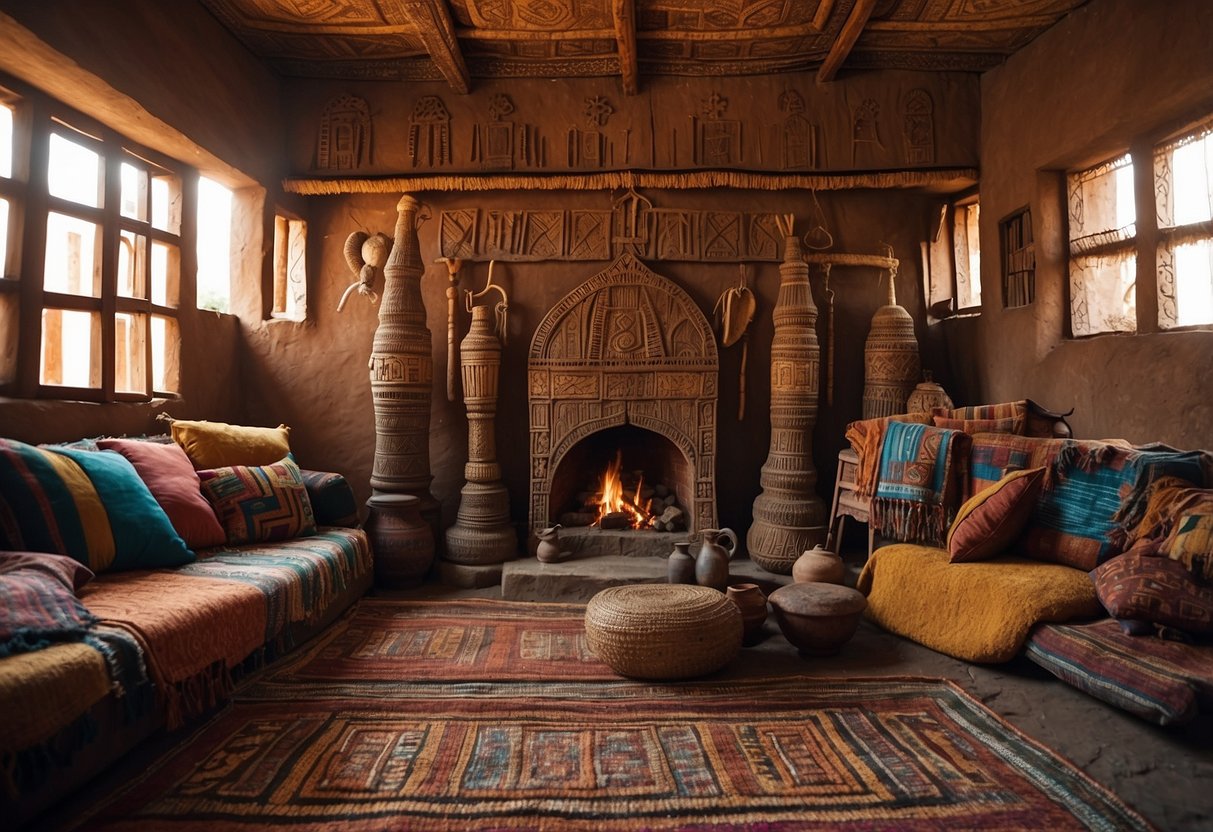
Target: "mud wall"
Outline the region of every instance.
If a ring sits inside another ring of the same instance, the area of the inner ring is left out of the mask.
[[[240,192],[233,252],[236,291],[232,308],[259,308],[264,257],[262,209],[267,182],[273,190],[281,178],[283,161],[278,82],[196,3],[155,3],[121,0],[99,6],[86,0],[66,0],[52,4],[29,1],[5,3],[0,18],[0,68],[143,144],[195,167]],[[163,410],[179,417],[239,421],[244,419],[241,369],[241,319],[195,309],[194,293],[183,291],[180,319],[181,349],[180,398],[143,404],[91,404],[45,400],[0,400],[0,434],[32,442],[55,441],[93,435],[156,433],[165,429],[154,417]],[[183,268],[189,268],[193,253],[185,250]],[[255,314],[246,325],[257,325]]]
[[[983,308],[980,318],[946,322],[942,326],[953,355],[963,356],[981,375],[973,380],[973,400],[1004,400],[1029,397],[1054,408],[1076,408],[1070,420],[1080,437],[1123,437],[1135,442],[1163,441],[1182,447],[1213,447],[1213,406],[1206,383],[1213,375],[1213,331],[1197,331],[1100,336],[1076,340],[1064,338],[1068,312],[1063,171],[1126,151],[1134,140],[1166,133],[1213,111],[1213,5],[1197,0],[1145,5],[1134,0],[1101,0],[1077,10],[998,67],[982,76],[981,209]],[[1032,306],[1003,311],[999,285],[998,220],[1025,205],[1031,205],[1036,239],[1036,300]],[[1153,251],[1139,245],[1138,262],[1153,263]]]

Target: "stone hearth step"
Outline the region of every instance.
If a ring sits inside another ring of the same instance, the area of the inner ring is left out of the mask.
[[[509,600],[568,602],[585,602],[602,589],[614,586],[638,583],[664,583],[667,579],[667,563],[664,557],[639,557],[607,555],[575,558],[559,563],[543,563],[531,558],[508,562],[502,566],[502,598]],[[730,583],[757,583],[767,595],[778,587],[792,582],[791,576],[770,574],[747,559],[730,561]]]

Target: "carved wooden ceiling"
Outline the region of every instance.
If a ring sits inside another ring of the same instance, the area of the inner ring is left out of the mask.
[[[816,70],[820,81],[829,81],[841,69],[909,69],[982,71],[994,66],[1087,0],[200,0],[250,50],[283,76],[361,79],[446,80],[456,91],[467,92],[478,78],[620,76],[625,92],[634,93],[649,75],[725,75]]]

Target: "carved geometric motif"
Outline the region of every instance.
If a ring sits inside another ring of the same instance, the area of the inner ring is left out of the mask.
[[[475,256],[477,246],[476,229],[479,210],[474,209],[443,210],[440,217],[440,250],[442,256],[454,259],[469,259]]]
[[[759,260],[775,260],[781,256],[780,249],[782,236],[779,231],[775,220],[776,214],[755,214],[751,216],[747,252],[750,259]]]
[[[573,210],[569,212],[568,257],[575,260],[592,259],[608,259],[610,251],[609,231],[611,215],[607,212]]]
[[[701,256],[703,260],[735,260],[739,258],[741,250],[741,214],[732,212],[705,212],[701,214],[703,221],[703,229],[701,235],[703,241]]]
[[[552,259],[560,256],[563,251],[563,211],[532,211],[526,213],[526,223],[523,247],[523,251],[530,256],[540,259]]]

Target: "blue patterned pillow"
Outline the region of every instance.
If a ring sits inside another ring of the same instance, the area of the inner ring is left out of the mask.
[[[211,504],[224,527],[229,545],[237,545],[253,542],[270,542],[315,534],[316,528],[313,511],[300,469],[290,458],[284,458],[278,462],[262,466],[234,466],[198,471],[203,494]]]
[[[130,462],[117,453],[36,447],[13,440],[0,439],[0,548],[68,555],[96,572],[171,566],[192,562],[196,556],[176,532],[168,518]]]

